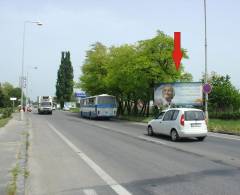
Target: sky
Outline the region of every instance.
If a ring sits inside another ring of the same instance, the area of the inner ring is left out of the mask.
[[[115,0],[41,0],[0,0],[0,82],[9,82],[16,86],[19,86],[19,77],[21,74],[21,70],[23,39],[23,25],[25,20],[34,21],[41,21],[44,26],[38,26],[35,24],[26,24],[24,66],[24,72],[29,75],[29,95],[34,101],[38,95],[54,95],[58,69],[60,64],[61,54],[62,51],[70,51],[72,64],[74,69],[74,80],[78,81],[81,74],[81,67],[85,59],[86,51],[90,49],[91,45],[96,42],[100,42],[107,46],[135,43],[140,40],[149,39],[155,36],[158,29],[173,37],[174,32],[181,32],[181,47],[187,49],[189,58],[182,61],[186,71],[191,73],[195,81],[199,81],[204,70],[204,13],[203,0],[123,0],[119,1]],[[240,35],[240,1],[236,0],[206,0],[207,4],[207,8],[208,72],[214,71],[223,75],[227,74],[231,76],[232,83],[240,90],[240,56],[238,47],[240,44],[239,33]],[[32,67],[38,66],[37,70]]]

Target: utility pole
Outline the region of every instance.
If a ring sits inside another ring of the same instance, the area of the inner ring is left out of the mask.
[[[208,76],[207,61],[207,31],[206,16],[206,0],[204,0],[204,18],[205,34],[205,74],[204,83],[207,84],[208,82]],[[205,92],[205,116],[208,122],[209,117],[208,116],[208,93]]]

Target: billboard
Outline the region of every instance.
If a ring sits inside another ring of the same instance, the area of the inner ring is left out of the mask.
[[[177,82],[175,83],[162,83],[155,87],[154,92],[154,105],[158,106],[158,107],[171,105],[182,106],[187,106],[185,105],[194,106],[202,106],[203,102],[202,82]]]

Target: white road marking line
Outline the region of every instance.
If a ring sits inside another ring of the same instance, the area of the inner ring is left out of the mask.
[[[18,142],[0,142],[0,145],[7,145],[10,146],[8,145],[16,146],[22,144]]]
[[[127,123],[137,125],[143,126],[147,127],[148,124],[147,123],[143,123],[139,122],[141,123],[135,122],[125,122]]]
[[[99,175],[99,177],[105,181],[118,195],[133,195],[129,192],[121,185],[109,175],[99,166],[84,153],[78,148],[68,139],[61,133],[51,124],[48,121],[47,123],[48,125],[61,139],[75,152],[92,168],[95,173]]]
[[[170,146],[171,145],[164,142],[151,138],[149,138],[145,136],[142,135],[137,137],[140,138],[140,139],[152,142],[158,143],[164,145]]]
[[[210,133],[212,134],[208,134],[208,136],[220,138],[225,139],[235,140],[240,141],[240,138],[237,138],[225,136],[223,134],[219,135],[214,134]]]
[[[85,193],[83,194],[88,195],[97,195],[96,191],[92,189],[86,189],[82,191]]]

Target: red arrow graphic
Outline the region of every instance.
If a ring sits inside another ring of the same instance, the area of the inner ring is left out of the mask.
[[[181,44],[180,46],[181,40],[181,33],[179,32],[174,32],[174,51],[172,53],[173,60],[174,60],[177,71],[179,70],[181,61],[183,55],[181,51]]]

